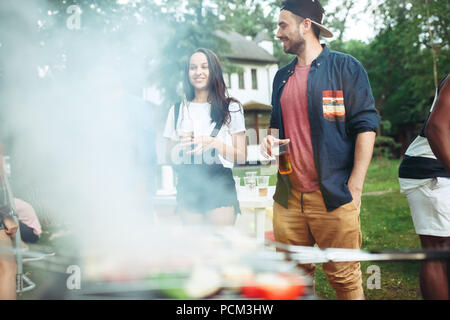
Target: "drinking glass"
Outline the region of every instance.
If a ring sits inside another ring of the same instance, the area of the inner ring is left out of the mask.
[[[240,182],[240,177],[236,176],[233,177],[235,182],[236,191],[239,192]]]
[[[279,170],[280,174],[285,175],[292,173],[293,169],[292,170],[292,165],[290,160],[290,156],[289,143],[279,145],[278,150],[278,154],[277,154]]]
[[[255,190],[256,184],[256,176],[248,176],[244,177],[244,184],[248,190],[253,191]]]
[[[268,191],[269,180],[269,176],[259,176],[257,177],[258,195],[261,197],[267,197]]]

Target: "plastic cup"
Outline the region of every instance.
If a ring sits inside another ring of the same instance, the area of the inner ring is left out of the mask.
[[[240,177],[236,176],[233,177],[235,182],[236,191],[239,192],[240,182]]]
[[[251,191],[253,191],[255,189],[256,185],[256,176],[247,176],[245,177],[244,178],[244,183],[245,187]]]
[[[259,176],[257,177],[258,195],[261,197],[267,197],[268,191],[269,180],[269,176]]]

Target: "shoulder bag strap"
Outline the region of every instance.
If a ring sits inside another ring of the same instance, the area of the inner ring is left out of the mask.
[[[216,124],[213,130],[212,131],[210,136],[212,137],[216,137],[218,134],[221,128],[222,124],[216,123]]]
[[[181,102],[177,102],[174,106],[174,127],[175,131],[177,127],[177,123],[180,109]]]

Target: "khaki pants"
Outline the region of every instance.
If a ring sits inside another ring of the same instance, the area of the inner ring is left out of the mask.
[[[360,249],[362,241],[360,226],[359,208],[352,201],[330,212],[327,212],[320,190],[310,193],[302,193],[292,189],[291,190],[287,209],[275,202],[274,207],[274,216],[273,220],[275,241],[291,245],[312,246],[316,244],[321,248],[341,248]],[[327,275],[330,285],[335,289],[338,299],[358,299],[363,297],[362,278],[359,262],[331,262],[323,264],[323,270]],[[316,265],[310,264],[301,265],[308,275],[314,277]]]

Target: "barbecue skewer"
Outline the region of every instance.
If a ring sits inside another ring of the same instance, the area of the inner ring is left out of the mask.
[[[450,250],[430,250],[410,249],[404,250],[368,251],[356,249],[332,248],[322,249],[315,247],[288,245],[277,242],[267,242],[268,246],[273,246],[283,251],[289,258],[297,261],[302,264],[315,263],[338,262],[363,261],[413,261],[436,260],[450,260]]]

